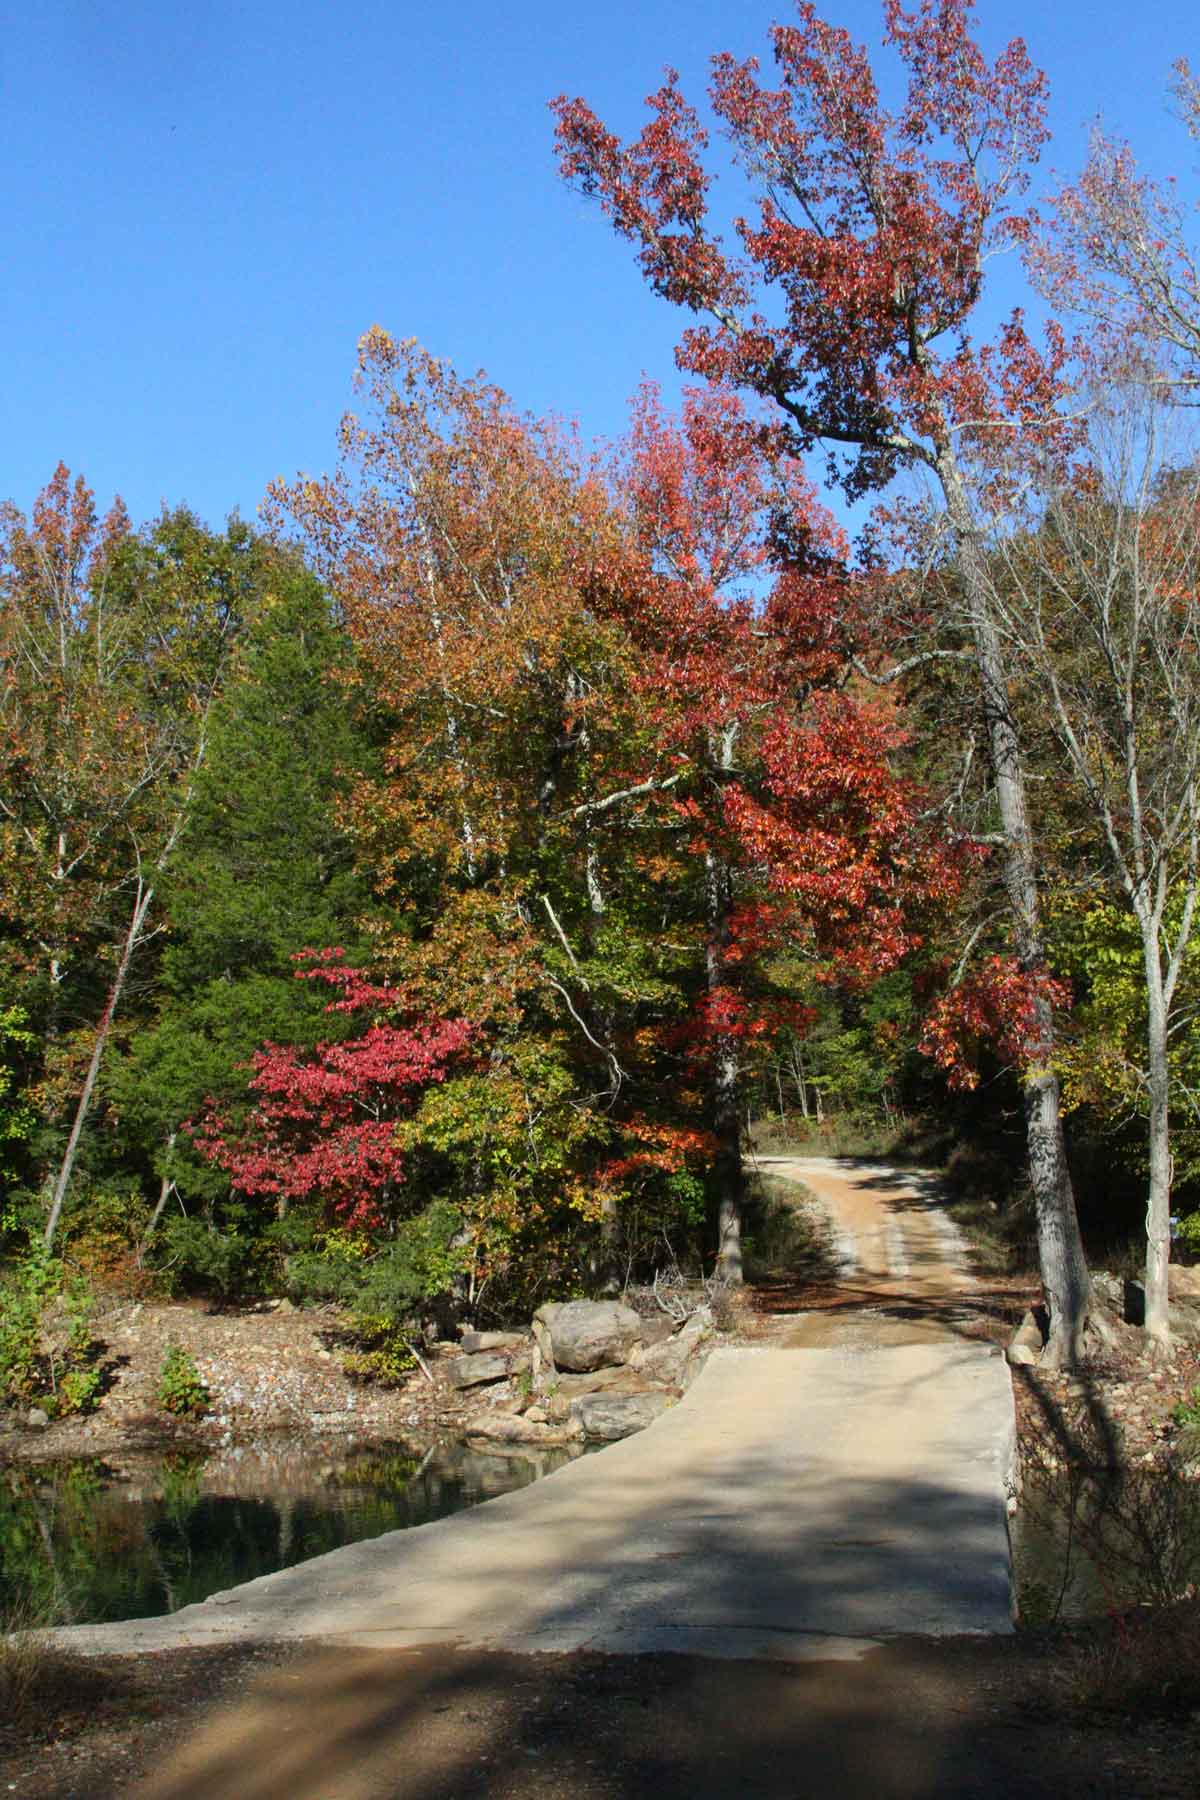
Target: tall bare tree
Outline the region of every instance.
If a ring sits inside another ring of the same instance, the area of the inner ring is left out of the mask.
[[[1181,976],[1196,920],[1200,847],[1200,469],[1164,472],[1163,451],[1174,421],[1146,388],[1130,387],[1091,419],[1091,458],[1068,484],[1053,483],[1044,494],[1038,526],[1002,540],[993,610],[1017,665],[1025,668],[1076,801],[1097,831],[1112,888],[1137,927],[1145,985],[1145,1037],[1140,1071],[1150,1124],[1145,1284],[1147,1332],[1160,1341],[1169,1335],[1167,1280],[1171,1183],[1169,1049]]]

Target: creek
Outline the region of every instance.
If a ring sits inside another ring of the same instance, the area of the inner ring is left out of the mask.
[[[1200,1482],[1170,1468],[1043,1472],[1025,1480],[1017,1513],[1010,1522],[1015,1589],[1021,1622],[1032,1627],[1113,1613],[1146,1603],[1166,1603],[1200,1582]]]
[[[513,1456],[477,1451],[452,1440],[423,1446],[406,1443],[379,1445],[356,1455],[323,1454],[308,1445],[229,1452],[214,1458],[185,1453],[116,1467],[96,1460],[0,1467],[0,1623],[91,1623],[166,1614],[222,1590],[360,1540],[438,1519],[533,1482],[578,1454],[568,1449]]]

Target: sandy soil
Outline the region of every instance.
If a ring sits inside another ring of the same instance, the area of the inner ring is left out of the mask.
[[[1081,1723],[1071,1712],[1072,1652],[1059,1675],[1049,1644],[1025,1639],[899,1640],[858,1663],[716,1663],[683,1657],[505,1656],[430,1650],[404,1654],[322,1649],[163,1653],[137,1667],[92,1665],[97,1691],[110,1683],[108,1709],[93,1695],[102,1719],[86,1740],[71,1742],[68,1721],[46,1720],[45,1741],[6,1755],[0,1726],[0,1788],[38,1800],[447,1800],[789,1800],[827,1791],[864,1799],[1116,1795],[1146,1800],[1192,1800],[1200,1735],[1197,1722]]]

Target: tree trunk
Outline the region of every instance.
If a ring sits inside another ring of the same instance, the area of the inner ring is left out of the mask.
[[[145,1253],[154,1236],[171,1194],[177,1187],[169,1171],[170,1158],[177,1138],[177,1131],[172,1131],[168,1136],[164,1159],[164,1170],[160,1182],[160,1192],[150,1219],[148,1222],[139,1247],[139,1256]]]
[[[939,468],[951,527],[955,532],[1003,837],[1003,882],[1011,916],[1016,960],[1024,973],[1039,976],[1046,966],[1022,749],[1008,702],[1006,670],[979,539],[958,468],[947,451]],[[1051,1005],[1043,998],[1035,1006],[1036,1042],[1030,1044],[1024,1094],[1029,1175],[1034,1194],[1040,1271],[1050,1318],[1050,1334],[1043,1360],[1051,1367],[1070,1366],[1079,1358],[1090,1305],[1090,1280],[1084,1254],[1062,1132],[1059,1080],[1052,1067],[1055,1033]]]
[[[739,1100],[740,1065],[736,1038],[721,1032],[714,1039],[712,1067],[712,1128],[717,1141],[712,1173],[717,1199],[717,1277],[727,1282],[739,1285],[743,1278],[741,1236],[744,1187]],[[708,935],[706,950],[706,977],[710,998],[724,985],[724,960],[731,903],[731,887],[728,867],[710,848],[705,858]]]
[[[135,896],[135,904],[106,1006],[98,1027],[92,1054],[61,1165],[56,1180],[43,1240],[48,1249],[52,1247],[76,1161],[82,1132],[88,1115],[103,1056],[129,971],[153,897],[154,889],[145,887],[139,878]]]
[[[1146,1219],[1145,1301],[1144,1324],[1148,1337],[1163,1344],[1170,1338],[1168,1270],[1170,1247],[1170,1211],[1172,1178],[1170,1148],[1169,1105],[1170,1084],[1167,1051],[1168,1016],[1156,941],[1149,942],[1144,928],[1143,941],[1147,983],[1148,1009],[1149,1176]]]

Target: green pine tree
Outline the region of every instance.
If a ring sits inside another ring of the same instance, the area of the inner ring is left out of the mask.
[[[187,827],[163,893],[170,927],[158,970],[157,1015],[132,1038],[107,1083],[110,1102],[121,1123],[124,1149],[139,1158],[144,1181],[191,1213],[206,1212],[210,1225],[225,1198],[225,1179],[194,1155],[184,1126],[213,1099],[219,1107],[245,1101],[245,1064],[264,1041],[309,1045],[336,1032],[323,989],[296,979],[293,955],[304,947],[353,946],[357,920],[366,907],[367,885],[355,864],[337,813],[350,773],[364,762],[365,743],[356,721],[344,638],[316,578],[292,563],[275,567],[257,615],[245,632],[233,672],[214,708],[207,756],[197,780]]]

